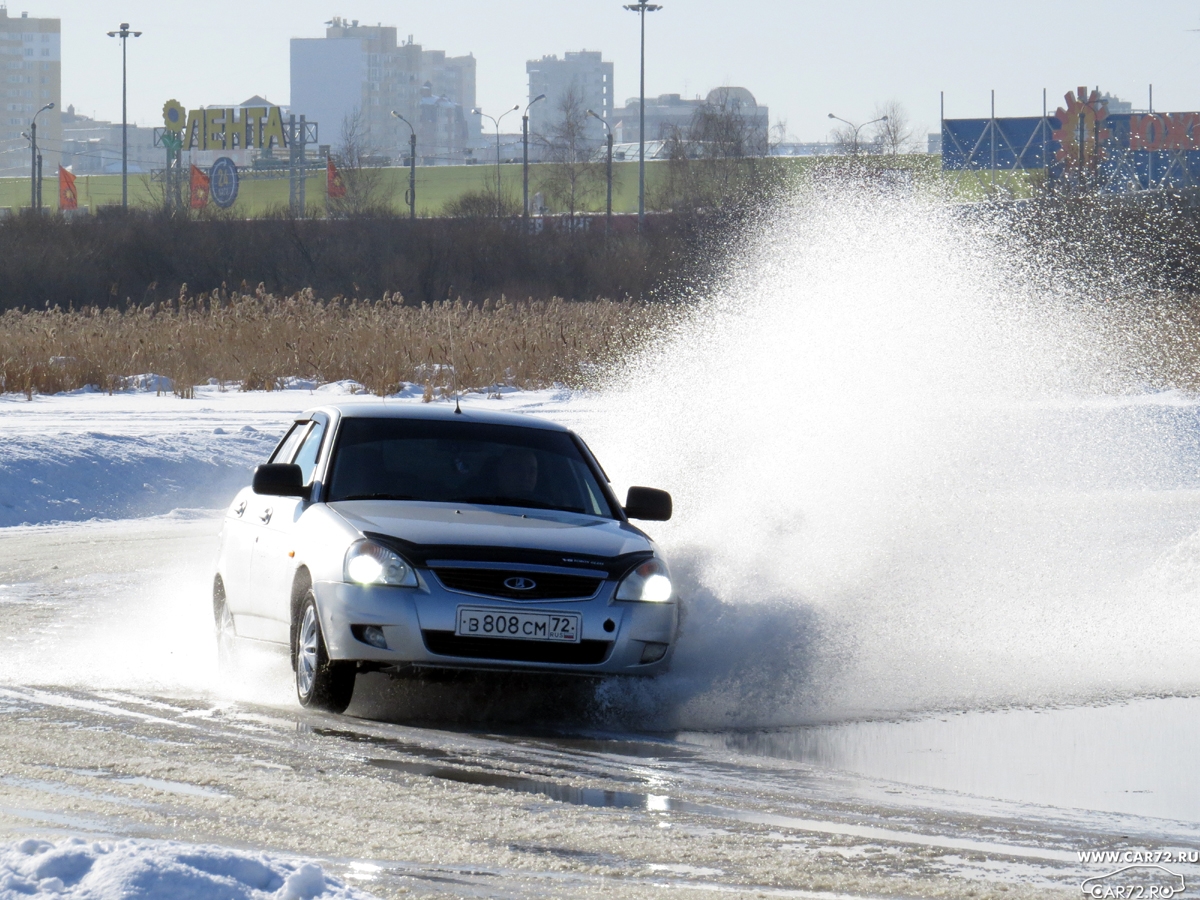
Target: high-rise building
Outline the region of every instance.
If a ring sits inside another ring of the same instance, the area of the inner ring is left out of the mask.
[[[0,87],[3,93],[3,105],[0,111],[0,175],[18,175],[30,173],[30,154],[28,141],[21,134],[28,131],[33,117],[47,103],[55,103],[55,109],[41,113],[37,120],[39,149],[43,157],[43,171],[45,178],[55,175],[61,159],[62,135],[61,112],[61,66],[60,19],[32,18],[23,12],[19,18],[9,16],[6,7],[0,6]]]
[[[344,141],[345,125],[357,119],[361,152],[393,158],[404,155],[408,148],[409,129],[390,115],[395,109],[417,128],[419,158],[426,164],[463,161],[467,149],[479,144],[479,124],[469,110],[474,106],[476,69],[474,56],[449,57],[442,51],[423,50],[410,35],[405,43],[398,43],[396,27],[361,25],[357,20],[332,19],[323,38],[291,40],[291,111],[320,124],[320,143],[331,145],[336,153]]]
[[[613,93],[613,63],[603,61],[600,51],[567,51],[561,60],[555,55],[545,56],[541,59],[528,61],[526,66],[529,82],[529,101],[544,93],[546,98],[530,107],[530,130],[533,135],[547,138],[564,117],[563,105],[569,93],[573,93],[576,105],[583,110],[591,109],[611,124],[614,106]],[[603,125],[588,116],[587,125],[587,136],[597,143],[603,142],[605,133]]]

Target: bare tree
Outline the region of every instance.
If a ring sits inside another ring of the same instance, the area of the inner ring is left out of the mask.
[[[335,215],[359,215],[382,211],[389,205],[383,170],[370,142],[367,124],[361,110],[357,109],[344,117],[341,128],[340,142],[332,156],[345,190],[344,197],[329,197],[329,211]]]
[[[539,180],[541,189],[556,207],[566,211],[573,222],[578,210],[602,189],[605,176],[605,166],[595,159],[595,144],[589,135],[587,109],[581,93],[572,85],[562,96],[556,105],[557,117],[548,134],[541,136],[548,164],[539,167],[542,176]]]
[[[893,156],[912,151],[914,132],[905,107],[897,100],[893,99],[876,105],[873,118],[878,119],[887,118],[875,124],[872,142],[880,153]]]
[[[830,139],[836,146],[841,155],[857,155],[862,149],[861,137],[855,127],[847,124],[839,124],[830,131]]]
[[[773,152],[776,147],[789,142],[788,123],[786,119],[777,119],[776,123],[771,127],[770,134],[770,139],[768,149],[769,154]]]
[[[770,153],[769,129],[755,107],[746,105],[746,95],[737,89],[720,89],[710,94],[707,102],[696,110],[686,133],[676,129],[666,135],[665,148],[668,160],[666,176],[656,193],[656,203],[660,208],[683,209],[716,209],[760,204],[779,186],[779,171],[763,158]]]
[[[755,107],[747,108],[743,103],[743,93],[736,89],[720,88],[710,94],[706,103],[697,110],[693,117],[690,129],[690,139],[703,147],[702,155],[707,158],[734,159],[766,155],[769,147],[768,129],[765,122],[760,122]]]

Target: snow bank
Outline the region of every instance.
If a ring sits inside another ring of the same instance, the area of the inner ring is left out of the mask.
[[[224,506],[240,487],[248,483],[253,467],[266,459],[283,430],[273,422],[267,432],[251,428],[231,433],[219,427],[206,435],[190,435],[182,441],[178,435],[137,436],[97,432],[28,436],[0,447],[0,526],[107,518],[129,518],[163,514],[179,508],[214,508]]]
[[[362,386],[350,381],[320,386],[292,379],[285,390],[266,392],[225,391],[214,385],[197,386],[194,399],[184,400],[152,389],[109,394],[86,391],[27,399],[22,395],[0,395],[0,527],[104,519],[128,519],[167,514],[178,509],[212,509],[224,507],[249,480],[254,466],[263,463],[292,420],[306,409],[343,399],[382,403],[420,403],[423,389],[408,384],[398,396],[384,399],[361,393]],[[500,399],[468,394],[463,403],[535,411],[560,405],[567,394],[553,391],[518,392],[505,388]]]
[[[373,896],[331,878],[315,863],[258,853],[241,852],[219,847],[148,841],[91,842],[73,838],[55,844],[33,839],[0,846],[0,900],[35,897],[74,898],[85,900],[264,900],[369,900]]]

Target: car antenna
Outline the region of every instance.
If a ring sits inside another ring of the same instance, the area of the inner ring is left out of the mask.
[[[462,414],[457,376],[457,370],[454,337],[453,310],[451,310],[451,317],[448,321],[448,326],[450,347],[452,380],[455,398],[455,414],[460,415]],[[453,291],[452,284],[448,291],[447,305],[450,305],[450,297]]]

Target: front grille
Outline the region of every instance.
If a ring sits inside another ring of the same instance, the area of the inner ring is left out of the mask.
[[[603,578],[571,575],[472,568],[434,568],[434,572],[445,587],[451,590],[491,597],[518,600],[551,600],[588,598],[594,596],[602,583]],[[527,583],[532,583],[534,587],[524,590],[517,589],[504,584],[515,579],[522,579]]]
[[[459,636],[450,631],[426,630],[422,633],[427,650],[438,655],[477,659],[582,665],[594,665],[604,662],[612,646],[611,641],[583,640],[577,644],[572,643],[465,637]]]

